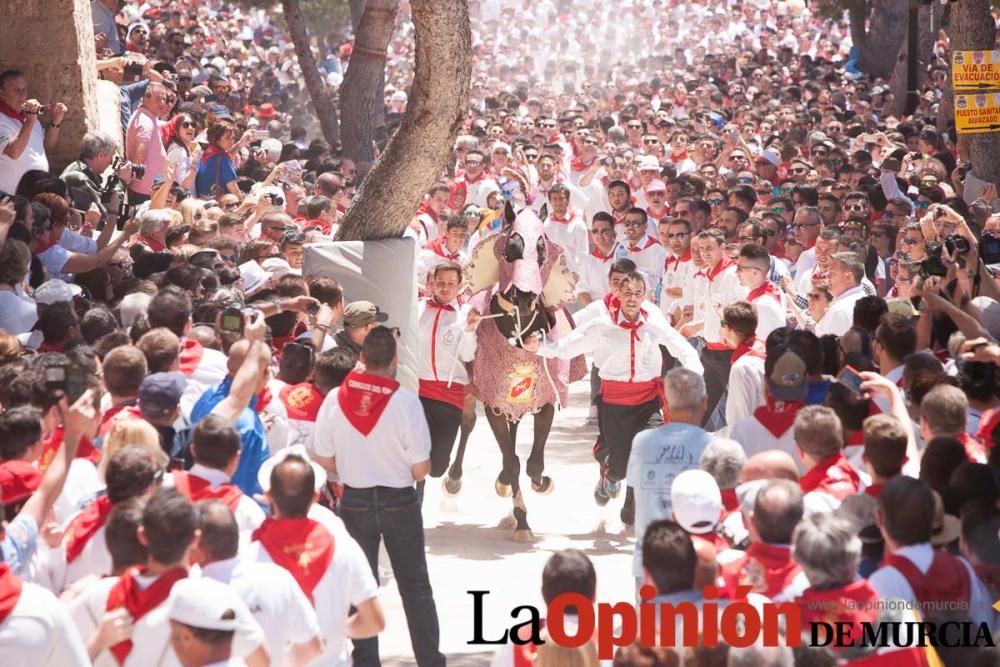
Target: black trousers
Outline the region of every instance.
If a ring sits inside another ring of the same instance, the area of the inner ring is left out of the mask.
[[[430,432],[431,440],[431,467],[430,476],[435,478],[443,475],[449,467],[451,453],[461,426],[463,414],[462,410],[450,404],[432,399],[420,397]]]
[[[613,481],[619,481],[626,478],[628,462],[634,437],[642,430],[662,423],[659,400],[655,399],[638,405],[616,405],[601,401],[598,407],[604,429],[603,434],[608,456],[608,478]]]
[[[701,360],[704,367],[704,377],[708,402],[707,408],[704,419],[706,423],[711,417],[727,388],[732,354],[732,350],[711,350],[706,347],[701,353]]]

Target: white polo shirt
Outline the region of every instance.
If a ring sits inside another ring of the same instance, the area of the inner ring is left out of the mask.
[[[411,487],[415,483],[410,466],[430,460],[430,435],[422,405],[416,395],[400,388],[390,397],[378,421],[367,437],[354,427],[343,413],[338,401],[340,387],[328,393],[318,414],[312,442],[312,450],[320,457],[335,457],[339,478],[345,485],[357,488],[380,486],[399,488]]]
[[[334,553],[332,561],[326,572],[313,590],[313,599],[321,633],[324,641],[324,650],[320,657],[314,659],[310,664],[315,667],[347,667],[351,665],[350,644],[346,641],[346,623],[352,607],[378,596],[378,587],[366,556],[355,540],[343,528],[330,531],[334,540]],[[242,550],[241,559],[253,563],[272,563],[269,554],[260,542],[252,542]],[[324,522],[323,526],[330,530],[332,525]]]
[[[90,662],[84,642],[73,623],[67,610],[51,592],[32,583],[23,583],[22,591],[16,604],[10,613],[0,624],[0,663],[11,666],[22,665],[62,667],[90,666]]]
[[[27,146],[17,159],[12,159],[3,152],[7,145],[15,141],[23,125],[20,121],[0,112],[0,191],[9,194],[15,193],[18,184],[23,175],[30,170],[48,171],[49,165],[44,146],[45,131],[40,121],[36,119]]]
[[[847,290],[833,300],[828,310],[816,325],[815,330],[816,335],[820,337],[829,334],[841,336],[853,326],[853,314],[855,303],[866,295],[864,290],[860,285]]]

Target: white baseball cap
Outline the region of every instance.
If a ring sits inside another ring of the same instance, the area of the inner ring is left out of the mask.
[[[34,292],[34,297],[37,304],[49,305],[62,302],[72,302],[74,296],[82,294],[82,288],[78,285],[67,283],[60,279],[50,279],[38,287]]]
[[[249,297],[265,288],[272,274],[270,274],[255,261],[252,260],[238,266],[243,281],[245,294]]]
[[[168,619],[199,629],[222,631],[235,631],[238,625],[237,610],[241,605],[241,601],[236,592],[229,586],[219,581],[207,577],[193,578],[189,577],[176,582],[171,589],[168,601]]]
[[[319,492],[327,480],[326,470],[312,459],[303,445],[299,444],[283,448],[261,465],[258,472],[258,482],[264,492],[269,491],[271,474],[273,468],[290,456],[296,455],[304,459],[313,468],[315,492]]]
[[[687,532],[693,534],[709,534],[719,522],[723,508],[721,493],[715,480],[708,472],[698,469],[683,471],[674,480],[671,486],[671,501],[675,521]]]
[[[123,326],[127,328],[132,326],[139,315],[147,313],[149,304],[152,299],[151,295],[141,292],[135,292],[125,296],[122,300],[119,307],[121,321]]]

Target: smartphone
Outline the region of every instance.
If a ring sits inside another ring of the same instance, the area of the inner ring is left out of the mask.
[[[44,371],[45,383],[48,390],[64,390],[66,382],[66,369],[62,366],[57,366],[54,365],[45,367]]]
[[[240,333],[243,331],[244,324],[243,311],[239,308],[227,308],[220,314],[220,327],[221,331]]]
[[[128,83],[134,83],[141,80],[143,72],[143,65],[140,63],[129,62],[124,66],[123,77],[123,82]]]
[[[320,305],[317,303],[310,305],[307,309],[307,314],[313,318],[317,315],[320,308]]]
[[[86,391],[90,386],[90,379],[88,374],[84,369],[71,365],[65,371],[65,391],[68,403],[71,405],[77,401]]]
[[[838,383],[842,384],[859,398],[865,398],[861,389],[861,385],[864,381],[857,370],[848,365],[840,373],[836,378]]]

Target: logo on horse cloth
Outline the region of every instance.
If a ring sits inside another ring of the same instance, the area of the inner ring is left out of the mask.
[[[508,401],[512,403],[530,403],[532,400],[532,394],[536,379],[537,371],[534,364],[530,363],[517,364],[514,370],[509,376],[509,384]]]

